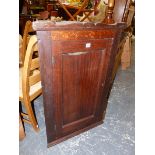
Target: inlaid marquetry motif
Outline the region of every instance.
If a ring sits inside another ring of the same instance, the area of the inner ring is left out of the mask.
[[[87,39],[94,39],[96,38],[101,39],[106,37],[109,38],[114,37],[115,33],[115,31],[111,31],[109,34],[109,30],[103,30],[105,31],[101,30],[92,31],[90,30],[86,31],[82,31],[78,30],[78,31],[73,30],[75,31],[69,30],[71,31],[53,31],[51,32],[51,36],[52,40],[71,40],[84,39],[82,40]]]

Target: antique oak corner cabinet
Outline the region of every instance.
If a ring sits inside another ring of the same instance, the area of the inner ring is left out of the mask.
[[[111,78],[115,60],[117,53],[117,49],[120,38],[125,25],[123,23],[119,23],[110,25],[103,24],[68,22],[70,21],[56,23],[49,21],[33,21],[33,27],[37,32],[40,62],[40,67],[43,92],[44,108],[46,128],[48,148],[49,147],[78,134],[102,123],[105,115],[109,92],[112,85]]]

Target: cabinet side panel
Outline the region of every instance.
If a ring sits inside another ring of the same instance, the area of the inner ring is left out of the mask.
[[[38,41],[39,55],[40,66],[41,76],[42,87],[43,95],[44,111],[45,115],[46,131],[47,137],[47,141],[48,143],[54,140],[55,140],[56,136],[55,123],[55,114],[53,101],[52,86],[52,62],[52,51],[51,44],[50,31],[38,31],[37,34]]]

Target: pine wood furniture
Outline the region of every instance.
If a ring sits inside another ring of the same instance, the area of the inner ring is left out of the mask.
[[[40,77],[39,62],[39,58],[37,57],[33,58],[33,53],[37,51],[37,39],[35,35],[33,36],[30,37],[30,38],[26,52],[25,60],[24,62],[24,66],[19,69],[19,91],[19,101],[21,101],[26,110],[26,113],[21,112],[22,120],[27,123],[31,124],[35,131],[39,131],[38,125],[35,117],[34,114],[31,103],[32,103],[32,101],[42,93],[42,89]]]
[[[23,52],[22,48],[23,44],[22,46],[23,42],[23,40],[21,35],[19,33],[19,66],[22,66],[23,64],[23,60],[22,62],[23,56]]]
[[[31,32],[35,32],[34,31],[32,27],[32,22],[29,20],[28,20],[25,25],[23,36],[22,40],[23,38],[22,45],[21,58],[22,62],[21,60],[21,65],[23,65],[24,64],[25,56],[28,44],[30,37],[29,33]]]

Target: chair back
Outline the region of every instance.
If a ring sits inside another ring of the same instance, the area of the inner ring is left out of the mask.
[[[129,6],[131,2],[131,0],[115,0],[114,9],[113,11],[114,21],[118,23],[121,22],[126,22],[126,18],[128,13]]]
[[[24,33],[23,34],[23,38],[22,51],[22,64],[24,64],[25,56],[26,51],[29,40],[29,32],[34,32],[33,28],[32,27],[32,22],[29,20],[28,20],[25,25]]]
[[[133,18],[135,13],[135,7],[134,6],[130,6],[127,18],[127,27],[130,27],[132,23]]]
[[[22,86],[23,96],[24,98],[24,94],[30,94],[30,88],[31,88],[37,83],[41,81],[40,75],[39,64],[39,57],[33,54],[38,51],[37,39],[36,35],[34,35],[30,37],[30,38],[26,52],[24,64],[23,68],[22,77]],[[33,91],[32,88],[31,90]]]

